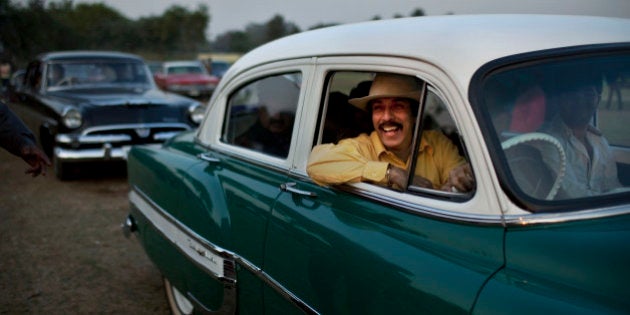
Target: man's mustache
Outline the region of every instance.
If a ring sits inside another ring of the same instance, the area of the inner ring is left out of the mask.
[[[382,130],[386,127],[384,126],[393,126],[399,129],[402,129],[403,127],[404,126],[400,123],[393,121],[390,120],[382,123],[378,125],[378,128]]]

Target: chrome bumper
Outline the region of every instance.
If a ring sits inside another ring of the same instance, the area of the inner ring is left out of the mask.
[[[132,146],[113,147],[108,143],[97,149],[87,149],[75,150],[56,147],[54,151],[54,158],[60,161],[68,162],[91,161],[114,161],[118,160],[123,161],[127,159],[127,155]],[[162,144],[142,144],[146,146],[158,147]]]
[[[127,155],[133,144],[129,144],[132,140],[131,135],[113,133],[106,135],[91,135],[87,134],[75,135],[60,134],[56,136],[56,145],[54,149],[54,158],[62,162],[97,161],[126,160]],[[182,130],[165,132],[159,132],[152,135],[151,139],[153,143],[139,145],[153,146],[158,147],[163,142],[184,130],[188,129],[187,125],[177,124],[176,127],[182,128]],[[139,134],[146,132],[141,138],[145,138],[149,136],[150,128],[155,126],[148,125],[135,128],[135,132]],[[81,148],[82,145],[92,145],[92,148]],[[85,131],[99,130],[95,128]],[[101,147],[93,147],[98,144]],[[127,125],[126,128],[132,128]]]

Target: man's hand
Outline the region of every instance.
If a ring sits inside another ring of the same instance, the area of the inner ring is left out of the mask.
[[[475,187],[475,181],[471,169],[470,164],[466,163],[455,168],[449,172],[448,182],[443,185],[441,189],[445,191],[458,192],[467,192],[471,190]]]
[[[399,190],[403,190],[407,183],[408,175],[407,171],[401,168],[390,165],[390,180],[393,188]],[[426,188],[432,189],[433,187],[432,183],[427,179],[423,177],[416,175],[413,179],[413,185],[421,187]]]
[[[26,161],[31,167],[25,171],[26,174],[30,174],[34,177],[38,176],[39,174],[46,175],[46,167],[51,166],[51,162],[44,152],[40,150],[37,146],[33,145],[29,145],[22,148],[20,155],[24,161]]]

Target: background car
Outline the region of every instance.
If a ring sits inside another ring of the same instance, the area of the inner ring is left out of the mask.
[[[212,94],[219,82],[219,77],[209,74],[207,70],[200,61],[170,61],[162,63],[162,70],[154,73],[154,78],[157,84],[161,89],[190,97],[204,99],[208,99]]]
[[[630,19],[541,15],[430,16],[426,17],[369,22],[320,29],[286,37],[260,47],[239,59],[223,78],[198,130],[178,135],[162,148],[133,147],[128,160],[130,211],[124,230],[133,232],[163,276],[172,311],[184,314],[211,312],[250,314],[445,314],[468,313],[478,314],[629,313],[630,245],[630,132],[627,121],[630,110],[630,90],[615,83],[630,78]],[[439,131],[448,136],[471,166],[477,187],[465,193],[421,187],[410,176],[401,191],[367,182],[328,186],[315,184],[305,169],[313,146],[333,143],[369,130],[370,118],[349,104],[348,99],[366,95],[372,79],[379,73],[391,73],[417,79],[421,83],[418,114],[408,172],[415,175],[418,154],[433,154],[432,146],[418,140],[424,132]],[[544,129],[555,124],[567,87],[580,82],[584,75],[602,88],[574,93],[594,103],[613,93],[620,96],[621,110],[599,106],[588,130],[590,139],[608,138],[612,155],[600,150],[595,156],[616,173],[589,177],[619,180],[618,186],[573,196],[566,194],[574,159],[559,138]],[[555,162],[543,159],[549,151]]]
[[[45,152],[52,158],[56,175],[62,180],[74,175],[73,169],[81,162],[125,161],[127,152],[132,145],[143,144],[159,144],[181,131],[195,129],[201,120],[204,108],[198,101],[159,90],[155,85],[144,61],[139,56],[118,52],[71,51],[67,52],[52,52],[39,55],[26,69],[24,85],[18,89],[11,106],[37,136]]]
[[[156,73],[160,73],[162,70],[163,63],[158,61],[146,61],[147,64],[152,75],[155,76]]]
[[[210,67],[209,72],[210,70],[211,75],[215,76],[221,79],[227,71],[231,65],[229,62],[217,60],[215,61],[211,61],[210,63]]]

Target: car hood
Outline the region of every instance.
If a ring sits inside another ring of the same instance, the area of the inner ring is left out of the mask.
[[[100,88],[96,89],[78,89],[50,92],[46,94],[50,99],[67,105],[84,106],[105,106],[128,105],[177,105],[186,106],[192,104],[193,100],[171,93],[166,92],[156,89],[135,89],[113,88]]]

